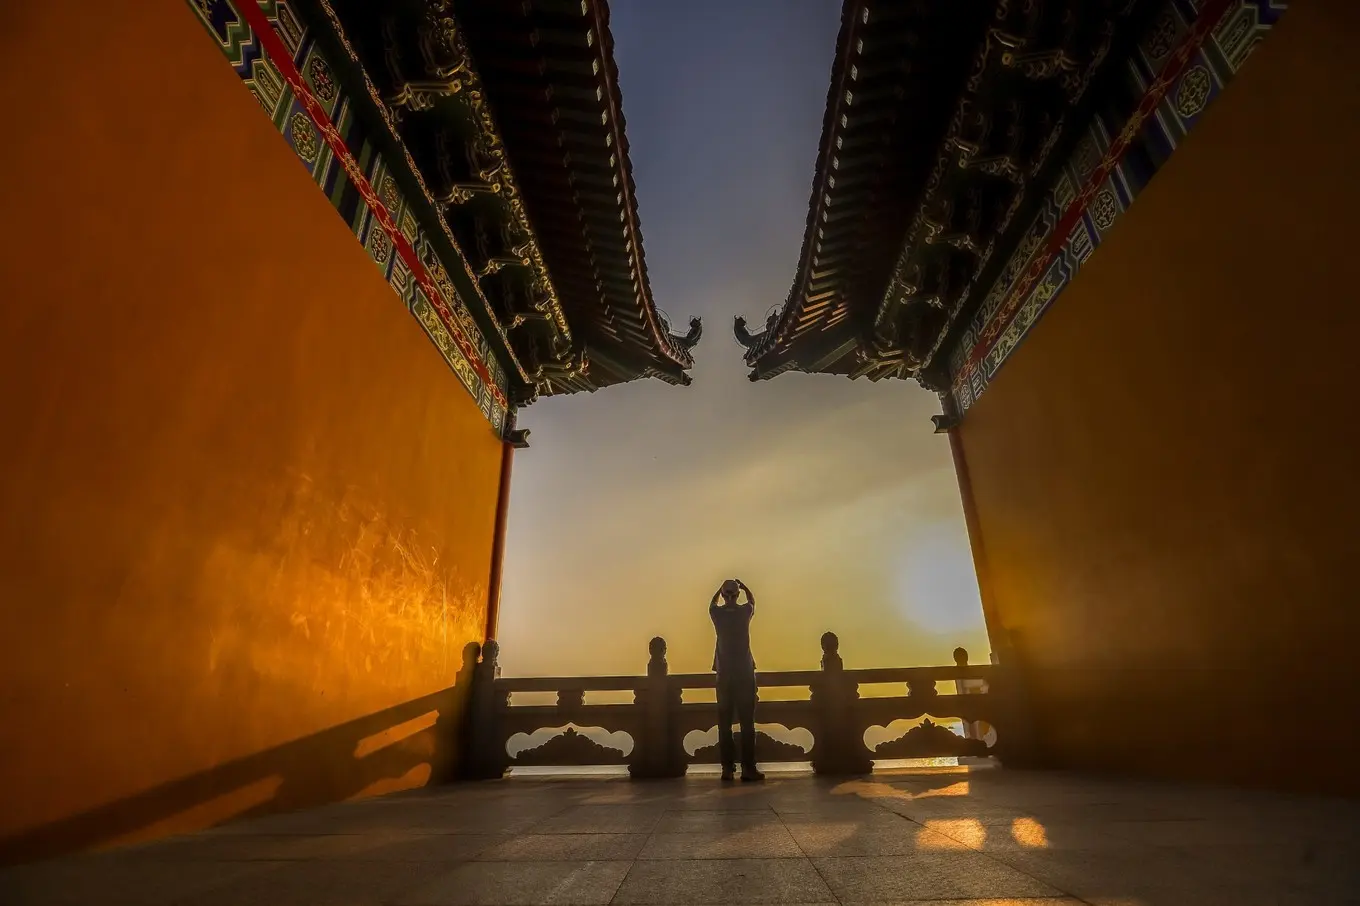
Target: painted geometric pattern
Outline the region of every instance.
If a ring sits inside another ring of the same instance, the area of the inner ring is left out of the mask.
[[[386,280],[471,395],[498,434],[505,427],[507,378],[415,215],[397,181],[355,113],[351,100],[339,86],[335,71],[287,0],[189,0],[190,6],[219,45],[227,59],[358,240]]]
[[[1288,6],[1288,0],[1168,0],[1128,63],[1127,76],[1141,102],[1126,121],[1111,123],[1098,117],[1063,168],[1043,206],[951,354],[949,365],[953,403],[960,414],[973,405],[1016,349],[1172,153]]]

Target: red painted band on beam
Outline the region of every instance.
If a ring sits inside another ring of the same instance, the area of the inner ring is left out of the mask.
[[[441,294],[413,249],[359,166],[336,127],[304,81],[283,41],[276,32],[256,0],[240,0],[239,11],[257,37],[263,48],[333,152],[353,184],[433,305],[463,354],[485,386],[501,406],[508,406],[508,399],[492,379],[488,368],[453,317],[449,303]]]
[[[1168,91],[1191,58],[1236,0],[1208,0],[1185,39],[1175,50],[1147,91],[1122,131],[1115,139],[1081,191],[1059,219],[1040,255],[1034,259],[1011,291],[996,317],[985,325],[963,368],[950,384],[956,384],[967,380],[994,346],[1035,284],[1044,274],[1065,245],[1080,218],[1100,187],[1113,171],[1149,116],[1153,115]]]

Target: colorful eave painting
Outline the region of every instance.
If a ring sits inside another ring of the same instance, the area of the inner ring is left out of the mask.
[[[376,146],[353,101],[341,87],[336,70],[293,5],[283,0],[189,0],[188,4],[253,95],[392,288],[474,400],[494,431],[503,436],[508,429],[509,383],[506,367],[497,357],[449,273],[466,263],[449,261],[422,226],[387,157]]]
[[[949,388],[945,402],[960,416],[976,402],[1003,366],[1175,150],[1181,146],[1192,129],[1288,7],[1287,0],[1167,0],[1125,67],[1141,101],[1123,123],[1096,117],[1053,185],[1044,205],[992,286],[983,288],[986,298],[948,349]],[[1148,153],[1130,154],[1136,146]]]

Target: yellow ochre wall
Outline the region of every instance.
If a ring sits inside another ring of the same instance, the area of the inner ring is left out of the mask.
[[[116,4],[8,4],[0,15],[0,83],[9,129],[0,154],[7,175],[4,260],[0,295],[0,862],[196,827],[238,815],[418,785],[439,768],[432,711],[447,704],[465,642],[481,639],[486,612],[501,446],[488,423],[182,0]]]
[[[1360,746],[1360,672],[1354,664],[1360,639],[1360,396],[1355,369],[1360,325],[1355,221],[1360,208],[1360,68],[1360,2],[1309,0],[1295,3],[1001,371],[958,429],[976,504],[975,554],[996,629],[1015,630],[1018,662],[1026,667],[1050,760],[1053,764],[1289,788],[1360,792],[1351,754]]]

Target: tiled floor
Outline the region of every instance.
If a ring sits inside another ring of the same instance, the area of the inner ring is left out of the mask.
[[[867,781],[829,782],[806,775],[773,775],[765,785],[722,785],[712,776],[670,782],[632,783],[624,779],[521,779],[441,788],[262,819],[152,845],[0,871],[0,905],[203,904],[207,906],[377,906],[514,906],[518,904],[896,904],[972,906],[1325,906],[1360,903],[1360,803],[976,768],[885,773]]]

